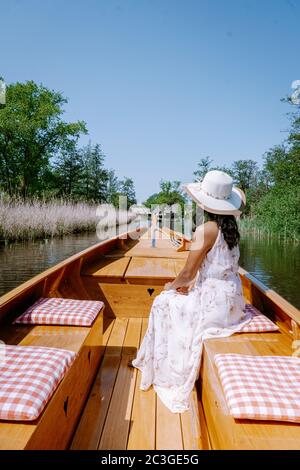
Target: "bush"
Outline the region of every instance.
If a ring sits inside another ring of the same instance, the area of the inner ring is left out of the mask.
[[[266,228],[273,233],[281,236],[290,237],[299,240],[300,236],[300,192],[298,186],[286,184],[284,185],[277,185],[269,190],[269,192],[256,204],[254,212],[256,223],[260,226]]]

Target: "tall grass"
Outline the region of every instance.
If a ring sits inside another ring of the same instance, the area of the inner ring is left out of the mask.
[[[238,220],[238,225],[241,235],[245,235],[250,234],[258,238],[278,238],[292,241],[298,243],[300,240],[298,235],[295,231],[287,233],[286,231],[278,231],[272,230],[262,222],[255,217],[248,216]]]
[[[77,203],[62,201],[54,201],[46,202],[37,200],[32,202],[12,201],[5,201],[0,199],[0,240],[15,241],[51,238],[75,233],[95,231],[100,218],[96,211],[98,206],[81,202]],[[133,215],[124,210],[117,212],[117,224],[129,222],[133,219]],[[107,216],[105,222],[106,225],[111,226],[115,223],[116,219],[114,211],[107,206]]]

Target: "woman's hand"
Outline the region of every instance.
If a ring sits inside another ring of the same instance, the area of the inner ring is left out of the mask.
[[[190,289],[190,286],[181,286],[176,288],[176,292],[183,295],[187,295]],[[174,289],[173,284],[172,282],[168,282],[170,283],[166,283],[164,287],[164,290],[170,290]]]
[[[176,288],[176,292],[182,295],[188,295],[190,288],[189,286],[184,286]]]

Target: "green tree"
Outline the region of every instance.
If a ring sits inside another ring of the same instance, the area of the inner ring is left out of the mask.
[[[270,150],[265,154],[264,169],[266,173],[268,181],[271,186],[279,184],[291,183],[297,185],[300,181],[300,148],[296,145],[289,147],[283,145],[276,146]]]
[[[52,178],[54,190],[54,194],[64,197],[76,199],[81,194],[82,174],[83,164],[82,157],[82,153],[80,149],[78,149],[76,142],[70,141],[60,153],[57,158],[53,166],[53,178]]]
[[[195,178],[195,181],[202,181],[206,173],[212,169],[212,166],[213,160],[208,156],[205,157],[200,159],[200,160],[197,164],[197,168],[194,172],[193,174]]]
[[[125,177],[121,180],[119,184],[119,194],[127,197],[127,201],[128,207],[129,207],[137,202],[136,197],[135,189],[133,180],[131,178]]]
[[[158,205],[166,204],[168,205],[179,204],[183,207],[186,201],[185,197],[180,189],[180,181],[166,181],[162,180],[160,183],[160,191],[150,196],[143,204],[150,208],[152,204],[153,205],[160,204]]]
[[[106,202],[107,198],[107,187],[108,173],[104,166],[105,155],[103,153],[99,144],[92,146],[90,142],[82,151],[82,177],[81,179],[82,183],[80,192],[85,200],[88,200],[96,202]]]
[[[106,191],[106,202],[114,205],[117,206],[118,204],[119,191],[120,183],[116,175],[114,170],[110,170],[107,172]]]
[[[231,173],[233,177],[235,184],[239,187],[245,192],[257,186],[259,178],[259,172],[258,163],[253,160],[238,160],[232,163],[231,169]]]
[[[276,185],[271,188],[258,203],[255,209],[256,220],[261,227],[267,229],[272,232],[299,240],[300,236],[300,213],[299,209],[300,205],[300,192],[299,187],[289,183],[286,183],[281,185]]]
[[[207,172],[213,170],[217,170],[225,172],[231,175],[232,175],[232,169],[229,167],[225,165],[217,166],[219,165],[215,165],[214,166],[212,158],[208,156],[203,158],[198,162],[196,171],[193,174],[195,178],[194,181],[202,181],[204,177]]]
[[[46,190],[42,176],[49,166],[50,157],[54,155],[65,146],[67,140],[78,139],[81,133],[86,133],[85,123],[81,121],[70,123],[63,121],[62,117],[67,100],[62,94],[48,89],[42,85],[38,85],[32,81],[8,85],[6,93],[6,106],[0,110],[0,187],[11,196],[20,195],[24,198],[42,194]]]

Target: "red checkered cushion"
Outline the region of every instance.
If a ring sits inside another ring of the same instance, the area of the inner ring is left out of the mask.
[[[215,361],[230,412],[233,417],[239,419],[270,420],[300,422],[300,358],[285,356],[253,356],[233,354],[216,354]]]
[[[41,413],[63,377],[75,358],[76,354],[71,351],[61,349],[41,347],[13,346],[2,345],[1,349],[0,360],[0,419],[5,420],[14,420],[27,421],[35,420]]]
[[[86,326],[91,326],[91,325],[104,305],[101,301],[80,300],[59,298],[40,298],[19,317],[13,323],[30,324],[46,324]]]
[[[279,327],[252,305],[247,303],[245,309],[247,314],[251,314],[252,318],[249,323],[244,326],[240,332],[243,333],[258,333],[265,332],[278,331]]]

